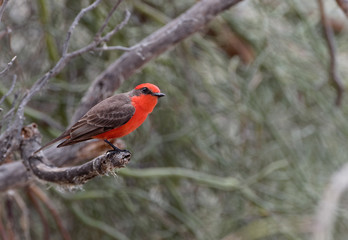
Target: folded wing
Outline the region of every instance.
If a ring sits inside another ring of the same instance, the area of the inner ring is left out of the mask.
[[[135,109],[131,102],[130,98],[125,94],[120,94],[108,98],[96,105],[91,109],[76,123],[68,130],[64,133],[68,138],[63,142],[56,147],[68,146],[72,144],[90,139],[94,136],[103,133],[121,126],[128,122],[134,114]]]

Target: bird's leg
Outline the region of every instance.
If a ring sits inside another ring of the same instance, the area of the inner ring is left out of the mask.
[[[105,142],[110,145],[113,149],[114,150],[110,150],[107,152],[113,152],[111,151],[120,152],[130,152],[127,150],[122,150],[118,148],[106,139],[104,139]]]

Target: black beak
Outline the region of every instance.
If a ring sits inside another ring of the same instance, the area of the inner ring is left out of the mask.
[[[155,96],[159,98],[165,96],[165,94],[163,93],[152,93],[153,96]]]

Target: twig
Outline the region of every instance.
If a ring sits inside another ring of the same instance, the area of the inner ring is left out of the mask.
[[[22,162],[18,161],[15,162],[1,165],[0,168],[0,174],[1,178],[0,185],[0,191],[2,192],[6,191],[10,189],[19,188],[21,188],[27,185],[30,181],[30,177],[27,170],[23,164]]]
[[[17,57],[18,56],[14,56],[4,69],[0,72],[0,76],[7,72],[13,64]]]
[[[81,19],[85,14],[98,6],[101,1],[102,0],[96,0],[96,1],[87,7],[81,10],[77,16],[76,16],[67,33],[66,39],[64,42],[63,47],[62,56],[65,57],[68,51],[68,49],[70,41],[71,36],[75,28],[78,24]]]
[[[262,179],[268,176],[274,172],[280,169],[287,167],[288,163],[285,161],[280,160],[271,164],[265,168],[261,169],[260,173],[246,180],[241,181],[236,178],[232,177],[220,177],[196,171],[188,169],[178,168],[173,167],[159,168],[135,169],[130,169],[128,168],[120,170],[118,173],[120,176],[138,178],[174,178],[172,177],[189,179],[206,186],[218,189],[225,190],[234,190],[241,189],[256,183]]]
[[[83,53],[94,50],[100,43],[109,41],[111,37],[124,27],[128,22],[130,17],[130,13],[127,9],[126,11],[126,15],[123,21],[119,24],[111,31],[108,33],[103,37],[97,39],[97,38],[91,43],[88,45],[78,50],[72,52],[66,55],[67,58],[72,58],[82,54]]]
[[[35,200],[34,194],[28,189],[27,193],[29,198],[33,204],[41,219],[41,221],[43,228],[43,234],[42,239],[49,239],[50,233],[50,232],[47,219],[43,212],[43,211],[37,200],[36,198]]]
[[[9,1],[10,0],[4,0],[2,3],[2,4],[0,8],[0,22],[1,24],[3,14],[5,10],[6,6]]]
[[[237,179],[233,177],[220,177],[207,174],[188,169],[170,167],[166,168],[158,168],[136,169],[130,169],[128,168],[120,170],[118,173],[120,176],[138,178],[164,178],[162,177],[169,178],[173,177],[182,178],[186,178],[197,182],[203,185],[223,190],[236,190],[242,188],[243,184]]]
[[[132,3],[132,7],[138,12],[139,12],[143,15],[144,15],[148,18],[150,18],[160,24],[163,25],[171,21],[171,18],[169,17],[163,12],[158,9],[157,9],[150,4],[144,1],[133,1]]]
[[[121,50],[127,52],[131,51],[137,48],[137,46],[130,47],[118,46],[104,46],[100,48],[95,48],[94,51],[108,51]]]
[[[7,97],[11,94],[15,86],[17,78],[17,75],[14,75],[13,77],[12,84],[10,88],[7,93],[3,95],[3,96],[0,100],[0,106],[6,98]]]
[[[348,186],[348,164],[345,164],[340,170],[333,174],[329,184],[325,190],[323,195],[317,208],[313,232],[313,240],[328,240],[332,239],[332,232],[336,218],[336,214],[340,199],[345,191],[347,190]]]
[[[125,14],[124,20],[111,31],[109,32],[103,37],[98,41],[100,42],[104,42],[109,41],[111,37],[125,26],[128,22],[130,18],[131,14],[129,10],[127,10],[126,9]]]
[[[337,3],[342,10],[348,18],[348,0],[336,0]]]
[[[5,231],[4,224],[3,225],[1,214],[0,216],[0,236],[2,240],[8,240],[8,239],[7,235]]]
[[[8,27],[7,26],[6,30],[0,31],[0,40],[4,37],[12,32],[12,30]]]
[[[10,198],[7,197],[5,200],[6,210],[6,215],[7,213],[6,220],[6,229],[8,233],[9,239],[15,239],[15,235],[14,231],[15,227],[13,226],[15,226],[14,222],[13,203]]]
[[[333,86],[337,92],[337,96],[335,102],[336,106],[340,106],[342,101],[344,90],[344,86],[340,77],[337,70],[337,66],[336,53],[332,30],[330,26],[326,17],[324,5],[323,0],[318,0],[319,9],[320,11],[320,15],[324,33],[325,40],[326,40],[330,57],[329,77]]]
[[[20,218],[20,222],[19,222],[23,230],[24,234],[24,238],[25,240],[29,240],[30,239],[29,228],[30,230],[29,217],[29,211],[24,201],[20,195],[14,191],[12,190],[11,190],[7,192],[8,196],[10,196],[18,206],[21,210],[22,213]]]
[[[98,31],[96,35],[97,40],[98,39],[100,38],[102,33],[109,22],[114,12],[115,12],[119,5],[122,1],[123,0],[118,0],[114,6],[109,13],[103,24],[99,30]]]
[[[51,213],[55,221],[62,236],[62,239],[66,240],[70,240],[71,239],[70,235],[66,229],[63,224],[63,222],[58,213],[58,212],[51,202],[48,198],[46,194],[41,191],[38,187],[34,185],[30,185],[28,188],[28,193],[34,195],[39,198],[48,209]]]

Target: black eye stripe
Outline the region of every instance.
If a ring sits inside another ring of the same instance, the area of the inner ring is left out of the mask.
[[[146,87],[145,87],[141,89],[141,92],[144,94],[149,94],[152,92]]]

